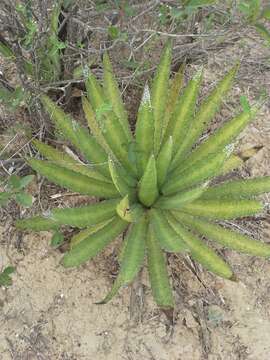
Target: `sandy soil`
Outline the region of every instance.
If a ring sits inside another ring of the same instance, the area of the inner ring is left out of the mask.
[[[205,360],[270,360],[270,297],[270,265],[269,261],[237,254],[228,250],[218,249],[233,268],[238,277],[238,282],[225,281],[214,276],[190,261],[187,256],[170,255],[168,259],[170,266],[176,302],[174,325],[170,324],[164,314],[159,311],[152,299],[148,280],[144,271],[131,288],[123,289],[118,296],[105,306],[95,305],[109,289],[116,273],[116,253],[113,244],[93,261],[75,270],[65,270],[58,264],[62,253],[49,248],[50,234],[45,232],[37,234],[18,234],[8,222],[0,228],[0,267],[10,263],[16,265],[16,272],[13,277],[14,283],[10,288],[0,288],[0,360],[93,360]],[[205,90],[238,58],[242,59],[241,68],[231,96],[213,125],[213,129],[231,114],[240,94],[245,94],[252,102],[259,94],[262,89],[270,90],[269,51],[254,32],[245,39],[232,40],[229,46],[220,46],[208,52],[205,60]],[[246,176],[270,175],[270,112],[268,102],[264,106],[261,113],[242,135],[239,141],[239,150],[259,145],[264,146],[254,157],[247,161],[245,167],[239,174]],[[266,210],[262,217],[234,224],[268,242],[270,233],[269,216]],[[192,72],[201,62],[196,60],[191,68]],[[265,202],[269,204],[269,199],[265,197]]]

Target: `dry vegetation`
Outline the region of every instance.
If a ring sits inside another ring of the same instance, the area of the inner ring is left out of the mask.
[[[152,300],[148,280],[144,272],[131,288],[124,289],[118,297],[106,306],[93,305],[109,288],[117,272],[116,250],[112,245],[93,261],[76,270],[64,270],[58,263],[64,248],[55,250],[49,247],[50,233],[23,234],[15,230],[13,220],[58,206],[84,204],[88,199],[57,188],[38,176],[27,190],[36,198],[33,207],[27,210],[13,202],[0,209],[0,269],[11,263],[16,267],[12,287],[0,289],[0,359],[81,360],[95,359],[156,360],[269,360],[270,314],[269,310],[270,262],[219,248],[219,252],[230,264],[239,277],[238,283],[221,280],[196,265],[188,256],[168,256],[176,299],[176,306],[173,324],[157,309]],[[25,155],[39,156],[30,144],[32,138],[43,139],[60,147],[71,147],[55,134],[50,123],[41,110],[38,101],[39,93],[45,91],[67,110],[83,122],[79,96],[84,92],[83,78],[74,79],[72,71],[76,66],[88,64],[96,75],[101,76],[101,56],[105,49],[109,49],[130,115],[130,122],[134,123],[144,81],[151,77],[159,57],[161,49],[167,37],[174,37],[173,72],[185,61],[189,77],[203,64],[205,71],[203,93],[207,92],[228,68],[240,58],[241,66],[231,96],[224,104],[222,111],[211,127],[212,131],[239,106],[240,95],[245,95],[251,103],[262,94],[270,91],[270,50],[252,26],[245,23],[234,1],[218,1],[215,5],[200,9],[183,20],[168,15],[168,7],[176,8],[179,1],[80,1],[74,1],[68,12],[63,11],[65,49],[63,55],[61,76],[57,81],[45,83],[22,78],[19,63],[12,64],[4,59],[0,60],[1,82],[13,87],[21,83],[33,94],[31,106],[24,105],[11,112],[1,105],[0,112],[0,191],[11,172],[22,176],[33,172],[24,162]],[[240,152],[253,147],[257,149],[252,157],[246,161],[244,169],[232,173],[233,177],[263,175],[270,175],[270,103],[268,98],[256,120],[247,129],[239,141]],[[269,242],[270,231],[268,210],[260,217],[229,224]],[[13,42],[18,30],[12,11],[13,0],[3,0],[0,5],[0,31]],[[38,27],[41,32],[46,32],[46,15],[50,8],[48,1],[34,1]],[[25,56],[35,56],[35,46]],[[71,234],[67,231],[67,239]]]

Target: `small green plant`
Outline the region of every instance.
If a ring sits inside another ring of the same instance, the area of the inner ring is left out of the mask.
[[[189,20],[191,16],[196,14],[202,9],[207,7],[212,6],[218,1],[214,0],[186,0],[188,1],[183,0],[178,2],[180,3],[176,5],[164,4],[160,5],[159,10],[159,21],[162,25],[166,24],[172,20],[179,21],[181,22],[185,20]]]
[[[31,175],[25,176],[21,178],[19,176],[15,175],[11,175],[8,180],[6,187],[6,191],[2,192],[0,192],[0,206],[6,206],[8,202],[13,198],[16,202],[24,207],[29,207],[32,205],[33,201],[33,197],[24,190],[30,183],[33,179],[35,175]]]
[[[240,133],[256,115],[259,106],[244,106],[244,110],[227,122],[210,137],[195,147],[198,140],[216,114],[232,84],[239,65],[234,66],[218,84],[197,109],[197,104],[202,75],[202,69],[183,88],[183,68],[170,81],[171,45],[167,44],[164,50],[157,71],[150,88],[146,84],[138,113],[135,135],[131,133],[126,112],[112,70],[108,55],[104,55],[104,75],[102,86],[91,73],[86,83],[87,97],[82,99],[85,114],[91,133],[66,114],[47,97],[42,97],[43,106],[50,115],[56,126],[75,147],[81,152],[87,163],[79,163],[69,156],[35,139],[34,145],[47,160],[28,159],[28,164],[35,170],[55,183],[73,191],[102,199],[98,203],[76,208],[53,209],[47,214],[17,221],[17,226],[21,229],[45,230],[52,229],[56,232],[63,224],[83,229],[71,238],[70,249],[63,257],[62,263],[66,268],[78,266],[93,258],[121,233],[127,233],[122,243],[119,255],[120,270],[112,289],[101,303],[109,301],[122,286],[131,283],[143,265],[146,256],[153,297],[160,308],[171,309],[175,305],[166,266],[166,252],[186,252],[208,270],[226,279],[234,280],[235,276],[229,265],[211,248],[201,240],[202,235],[223,246],[252,255],[270,258],[270,246],[217,224],[216,221],[254,215],[263,211],[263,205],[254,196],[270,191],[270,177],[241,180],[226,181],[218,185],[210,185],[213,179],[241,164],[241,159],[232,153],[232,144]]]
[[[263,5],[261,1],[262,0],[251,0],[247,1],[241,1],[239,4],[239,9],[244,15],[248,23],[249,23],[255,27],[257,31],[266,42],[267,45],[270,46],[270,32],[264,24],[265,20],[270,26],[269,20],[270,22],[270,7],[269,5],[265,7]]]
[[[0,273],[0,286],[2,286],[7,287],[12,285],[12,279],[10,275],[15,272],[15,268],[12,266],[8,266],[1,272]]]
[[[15,34],[11,31],[10,38],[14,38],[13,42],[19,45],[16,47],[12,46],[10,41],[0,35],[0,56],[16,64],[18,73],[23,80],[23,83],[15,88],[7,87],[0,83],[0,101],[5,105],[12,110],[20,106],[29,104],[31,99],[31,93],[35,92],[37,84],[42,85],[54,82],[60,80],[62,75],[62,52],[66,47],[66,43],[60,40],[59,36],[60,24],[59,20],[62,9],[66,10],[70,4],[70,1],[58,0],[54,5],[50,15],[48,28],[44,34],[39,33],[37,21],[30,2],[19,2],[15,9],[15,13],[9,15],[16,17],[18,23],[20,23],[20,32]]]

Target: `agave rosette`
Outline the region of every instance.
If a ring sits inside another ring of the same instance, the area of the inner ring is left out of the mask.
[[[254,196],[270,191],[270,177],[227,181],[217,185],[211,185],[214,178],[230,171],[241,164],[241,159],[232,153],[232,144],[240,133],[254,117],[257,111],[256,106],[244,110],[223,125],[205,140],[196,146],[200,137],[215,116],[232,85],[238,66],[234,66],[223,78],[201,104],[197,108],[198,96],[202,78],[201,69],[184,87],[183,82],[183,68],[170,80],[171,44],[167,44],[163,51],[157,71],[150,88],[146,85],[138,112],[135,134],[131,133],[126,112],[108,55],[104,55],[103,61],[104,69],[103,84],[99,83],[92,73],[86,81],[87,97],[82,99],[83,107],[90,131],[79,124],[66,114],[46,96],[42,96],[43,106],[61,132],[83,156],[85,163],[78,162],[69,155],[36,140],[33,144],[47,160],[29,159],[28,162],[32,168],[55,183],[78,193],[97,197],[100,201],[94,204],[76,208],[52,209],[49,216],[39,216],[18,221],[16,225],[22,229],[44,230],[59,229],[63,224],[82,229],[71,240],[70,250],[63,256],[62,263],[65,267],[75,267],[93,258],[121,233],[126,233],[119,256],[120,269],[112,289],[101,303],[106,303],[124,285],[131,283],[141,268],[146,257],[152,292],[156,303],[164,309],[173,308],[173,297],[166,265],[166,252],[186,252],[208,270],[226,279],[234,279],[234,273],[228,264],[200,238],[204,237],[221,245],[244,253],[265,257],[270,257],[270,246],[220,225],[218,221],[254,215],[263,210],[263,204]]]

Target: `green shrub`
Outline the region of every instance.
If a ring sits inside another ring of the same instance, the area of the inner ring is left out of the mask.
[[[91,259],[120,234],[128,230],[119,255],[120,270],[112,289],[101,303],[107,303],[121,286],[131,283],[141,268],[146,256],[153,295],[157,304],[164,309],[173,308],[173,297],[166,266],[166,252],[186,252],[210,271],[226,279],[235,279],[235,275],[227,263],[200,239],[201,236],[235,250],[268,258],[270,254],[270,246],[219,225],[214,221],[254,215],[263,210],[263,205],[254,196],[270,191],[270,177],[225,182],[220,185],[211,186],[211,180],[239,165],[239,160],[232,152],[232,144],[240,133],[256,115],[258,106],[251,106],[228,121],[210,137],[193,148],[218,111],[233,82],[238,66],[234,66],[217,85],[200,106],[196,107],[202,76],[201,70],[192,78],[178,97],[182,77],[179,73],[170,81],[171,44],[164,49],[157,71],[150,88],[146,85],[139,108],[135,135],[129,129],[128,118],[112,69],[108,55],[104,56],[104,74],[102,86],[91,73],[86,84],[88,98],[83,98],[83,106],[91,133],[66,114],[47,97],[42,97],[43,106],[50,115],[56,126],[63,134],[82,154],[86,163],[78,163],[72,157],[38,141],[33,143],[46,160],[29,159],[28,164],[35,170],[55,183],[73,191],[103,199],[95,204],[77,208],[52,209],[48,217],[39,216],[18,221],[17,226],[22,229],[45,230],[51,229],[58,230],[63,224],[83,229],[71,239],[70,250],[63,256],[62,263],[65,267],[75,267]]]

